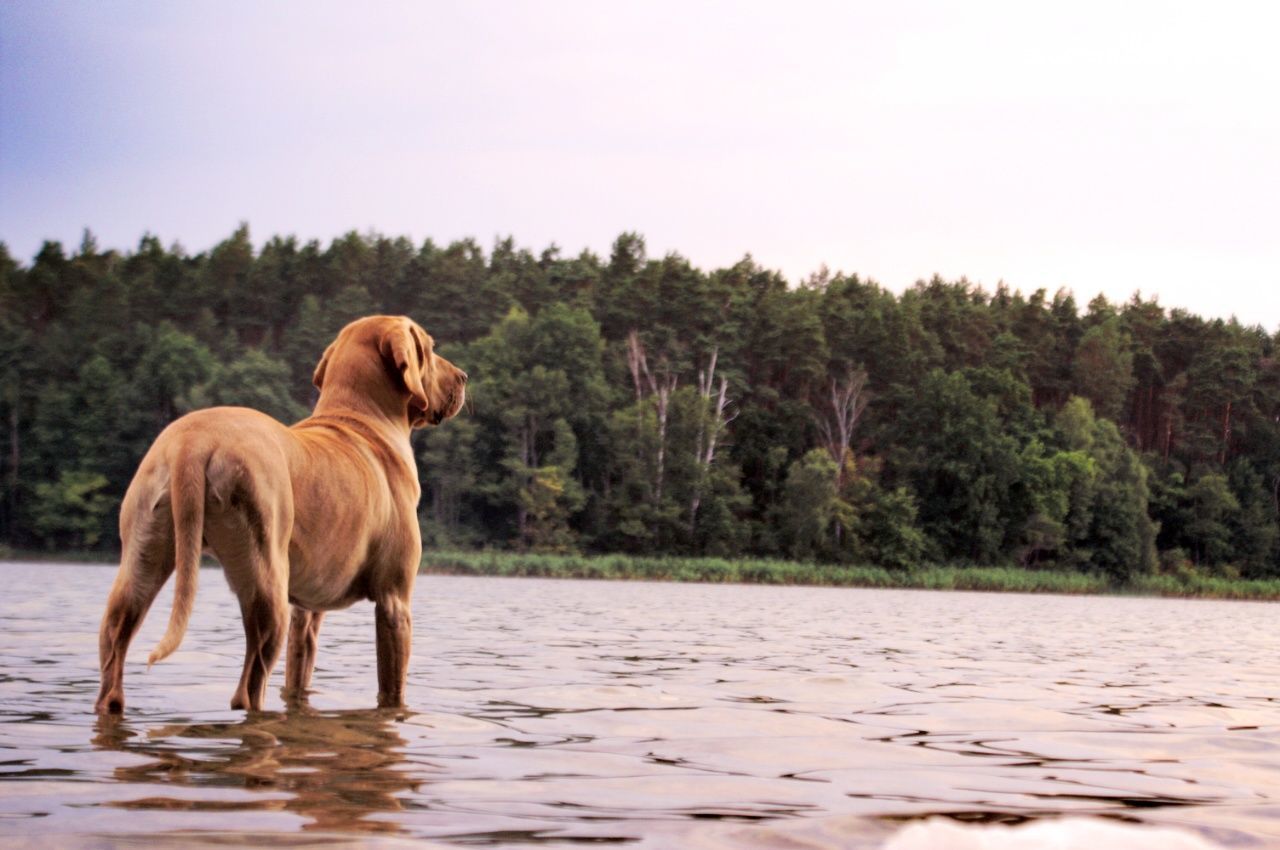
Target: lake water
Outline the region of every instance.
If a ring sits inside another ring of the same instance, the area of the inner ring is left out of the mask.
[[[175,843],[203,845],[575,847],[616,842],[643,848],[880,848],[913,823],[932,816],[990,827],[1082,815],[1184,830],[1215,846],[1280,846],[1280,675],[1275,606],[1262,603],[421,576],[417,588],[408,711],[376,710],[372,605],[360,605],[325,619],[310,707],[286,711],[279,697],[283,660],[274,673],[267,711],[252,716],[227,709],[244,654],[238,609],[218,570],[201,570],[195,615],[181,650],[148,673],[143,662],[167,621],[171,588],[162,593],[129,654],[124,718],[95,718],[97,628],[114,568],[0,562],[0,843],[9,846],[147,847]]]

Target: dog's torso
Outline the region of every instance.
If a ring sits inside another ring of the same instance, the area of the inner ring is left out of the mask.
[[[376,590],[404,582],[404,577],[386,566],[410,563],[415,570],[421,557],[421,541],[416,510],[421,491],[409,441],[379,432],[373,424],[354,416],[327,415],[308,419],[289,429],[296,451],[290,472],[294,497],[294,532],[290,541],[290,598],[296,604],[315,610],[343,607],[359,599],[373,599]],[[345,595],[335,595],[335,590],[346,587]],[[318,501],[310,498],[317,493],[325,493]]]
[[[171,523],[169,494],[173,473],[183,459],[195,453],[205,468],[204,545],[229,571],[245,560],[239,556],[275,528],[288,552],[288,596],[291,603],[316,612],[341,608],[404,582],[403,569],[389,570],[388,565],[416,564],[422,550],[416,512],[420,489],[409,443],[357,414],[330,414],[309,418],[287,428],[264,414],[246,408],[224,407],[196,411],[170,424],[146,457],[125,504],[121,526],[141,522],[166,527]],[[230,573],[227,578],[235,585],[239,577]]]

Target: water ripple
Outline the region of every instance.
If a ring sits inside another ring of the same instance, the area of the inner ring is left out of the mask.
[[[423,577],[417,593],[409,710],[376,710],[372,610],[364,605],[326,618],[310,701],[286,707],[273,689],[268,711],[248,714],[226,709],[244,653],[237,606],[215,571],[203,573],[193,622],[181,650],[147,674],[141,660],[163,630],[168,601],[163,595],[139,637],[125,678],[129,708],[122,719],[90,714],[96,686],[96,627],[113,571],[102,567],[0,564],[0,583],[12,588],[33,570],[42,570],[40,593],[0,600],[0,837],[8,843],[57,837],[63,846],[133,846],[171,842],[346,846],[578,846],[589,843],[654,847],[879,847],[909,823],[932,817],[973,824],[1028,824],[1082,814],[1114,823],[1179,827],[1226,846],[1280,846],[1280,713],[1275,700],[1274,608],[1268,604],[857,590]]]

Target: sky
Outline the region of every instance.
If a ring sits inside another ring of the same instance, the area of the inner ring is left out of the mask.
[[[984,286],[1073,291],[1081,305],[1099,293],[1121,302],[1137,291],[1166,305],[1280,330],[1280,5],[1272,3],[1078,2],[603,2],[84,2],[0,2],[0,240],[27,262],[46,238],[76,247],[86,226],[102,246],[131,251],[148,231],[191,252],[206,251],[246,221],[257,244],[276,234],[327,240],[353,230],[445,242],[472,236],[486,246],[505,235],[538,252],[555,242],[566,255],[589,249],[605,257],[618,233],[641,232],[653,258],[677,251],[705,270],[730,265],[747,255],[798,283],[823,266],[873,279],[896,292],[935,274]]]

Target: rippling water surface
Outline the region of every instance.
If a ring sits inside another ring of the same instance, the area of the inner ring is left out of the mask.
[[[1280,717],[1275,606],[1261,603],[422,576],[418,582],[408,711],[376,710],[372,606],[362,605],[326,618],[310,705],[286,709],[279,697],[284,662],[275,671],[267,711],[249,715],[227,709],[245,647],[237,607],[218,570],[202,570],[192,625],[179,652],[147,673],[143,662],[167,620],[171,590],[164,591],[131,649],[124,718],[95,718],[97,624],[115,570],[100,566],[0,563],[0,841],[7,845],[143,846],[174,842],[300,845],[565,847],[614,842],[641,847],[881,847],[909,822],[932,816],[995,825],[1083,814],[1181,828],[1225,846],[1280,846]]]

